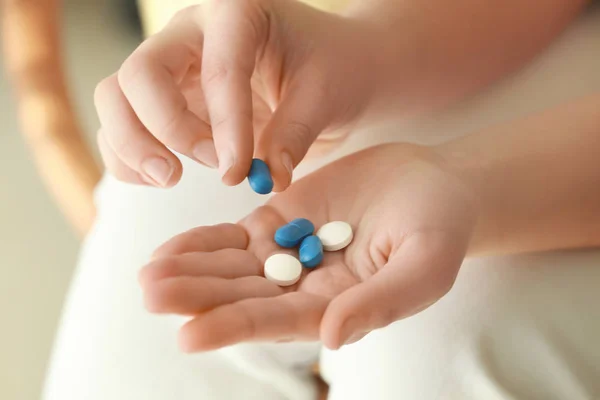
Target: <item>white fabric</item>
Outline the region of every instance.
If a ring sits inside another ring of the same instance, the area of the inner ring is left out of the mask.
[[[320,349],[317,344],[247,345],[199,355],[184,355],[176,349],[176,330],[182,321],[178,318],[153,316],[144,311],[135,274],[157,245],[179,232],[198,225],[237,220],[263,201],[244,185],[232,189],[219,184],[217,174],[186,161],[184,179],[174,190],[164,191],[125,185],[105,177],[97,192],[99,215],[95,228],[86,241],[66,305],[47,380],[44,400],[112,400],[116,399],[155,400],[220,399],[313,399],[315,389],[306,374],[307,366],[315,360]],[[331,384],[333,400],[384,399],[586,399],[600,398],[600,347],[595,339],[600,336],[600,250],[472,260],[466,262],[451,293],[425,312],[367,336],[363,341],[336,352],[322,352],[322,372]],[[600,9],[588,14],[542,57],[513,79],[462,106],[435,117],[395,125],[357,134],[328,160],[382,141],[410,140],[425,143],[435,143],[497,121],[515,117],[600,88]],[[299,175],[317,167],[327,160],[302,165]]]

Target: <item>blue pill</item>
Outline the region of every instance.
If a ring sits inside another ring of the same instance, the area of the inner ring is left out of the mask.
[[[322,262],[323,258],[323,248],[322,244],[320,240],[317,236],[312,235],[305,238],[302,242],[299,249],[299,260],[305,267],[310,268],[314,268]]]
[[[315,226],[314,225],[310,220],[303,218],[299,218],[292,220],[289,224],[289,225],[293,225],[298,227],[300,229],[305,233],[305,235],[302,239],[305,237],[313,234],[315,230]]]
[[[271,175],[270,170],[267,164],[263,161],[259,159],[253,159],[250,170],[248,174],[248,179],[250,186],[256,193],[261,194],[270,194],[273,188],[273,181]]]
[[[298,218],[283,226],[278,229],[275,234],[274,239],[279,246],[287,248],[292,248],[298,246],[304,238],[313,234],[315,229],[314,225],[309,220],[302,218]]]

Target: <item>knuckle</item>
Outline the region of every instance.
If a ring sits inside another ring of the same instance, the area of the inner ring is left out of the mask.
[[[285,134],[287,137],[288,143],[295,149],[299,149],[303,152],[306,152],[312,144],[316,136],[316,134],[312,128],[308,124],[297,121],[290,121],[284,130]]]
[[[117,74],[117,79],[120,86],[125,93],[130,88],[135,87],[137,79],[141,75],[148,69],[149,62],[150,62],[147,50],[146,50],[149,42],[147,40],[135,50],[122,64]]]
[[[245,123],[249,125],[253,124],[253,116],[251,110],[238,110],[240,111],[231,112],[226,114],[222,113],[218,113],[212,121],[211,119],[211,128],[213,131],[217,131],[224,125],[229,122],[239,121]]]
[[[230,73],[231,69],[227,67],[221,63],[213,63],[209,64],[207,63],[203,68],[201,74],[201,78],[203,86],[209,87],[213,85],[218,85],[226,81]]]
[[[313,132],[312,128],[308,124],[298,121],[290,121],[287,126],[286,130],[289,134],[293,136],[304,137],[308,137],[312,136]]]
[[[175,107],[177,107],[173,113],[159,129],[157,129],[155,133],[156,137],[166,142],[170,142],[172,138],[177,137],[182,119],[184,114],[187,110],[186,104],[179,104]]]

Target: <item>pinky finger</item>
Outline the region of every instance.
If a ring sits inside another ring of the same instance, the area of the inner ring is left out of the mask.
[[[119,180],[124,182],[143,185],[154,186],[152,183],[146,182],[140,174],[129,167],[121,160],[110,146],[101,130],[99,130],[97,136],[97,143],[101,156],[108,171]]]

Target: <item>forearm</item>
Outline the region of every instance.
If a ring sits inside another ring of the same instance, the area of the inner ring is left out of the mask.
[[[377,86],[375,113],[390,112],[397,114],[399,108],[407,113],[431,110],[457,100],[508,74],[523,65],[555,39],[585,6],[587,0],[550,0],[541,2],[516,0],[491,1],[469,0],[458,0],[450,2],[443,0],[418,1],[414,0],[394,1],[386,0],[354,1],[347,11],[348,16],[369,23],[375,31],[372,45],[374,49],[373,60]]]
[[[480,201],[480,218],[470,250],[470,254],[493,254],[600,246],[600,93],[540,113],[528,118],[460,139],[438,147],[438,151],[475,191]]]
[[[0,0],[2,22],[3,55],[8,79],[13,87],[19,110],[21,130],[28,143],[40,173],[66,215],[80,233],[86,233],[94,219],[93,190],[100,178],[100,171],[82,133],[70,99],[62,59],[62,49],[60,37],[60,20],[61,0]]]

